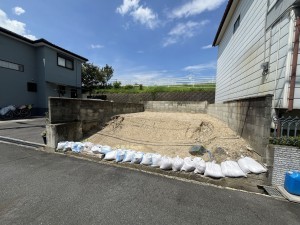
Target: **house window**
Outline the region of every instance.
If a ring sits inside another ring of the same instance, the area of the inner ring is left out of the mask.
[[[235,34],[235,32],[238,28],[240,24],[240,14],[234,24],[233,34],[234,32]]]
[[[71,98],[77,98],[77,90],[75,89],[71,89]]]
[[[24,72],[24,66],[19,64],[14,63],[2,60],[0,60],[0,67],[4,68],[18,71],[23,72]]]
[[[59,96],[60,97],[64,96],[66,92],[66,87],[62,85],[58,85],[57,90],[57,92]]]
[[[57,57],[57,62],[58,66],[64,67],[72,70],[74,69],[74,60],[66,57],[62,55],[58,54]]]
[[[30,92],[37,92],[37,84],[32,82],[28,82],[27,85],[27,91]]]

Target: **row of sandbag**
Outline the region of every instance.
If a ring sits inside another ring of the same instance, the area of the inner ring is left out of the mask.
[[[218,164],[214,162],[205,162],[202,158],[198,157],[191,158],[190,156],[183,159],[179,157],[172,158],[167,156],[161,156],[160,154],[137,152],[133,150],[113,149],[109,146],[95,145],[89,142],[59,142],[56,150],[63,150],[70,149],[74,152],[78,153],[83,152],[87,154],[103,154],[105,160],[128,163],[139,164],[155,167],[165,170],[192,172],[215,178],[230,177],[246,177],[248,173],[253,173],[257,174],[268,171],[263,166],[250,157],[242,157],[237,162],[229,160]]]

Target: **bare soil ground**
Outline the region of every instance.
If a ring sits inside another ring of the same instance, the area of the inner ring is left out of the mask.
[[[87,140],[95,144],[108,145],[115,148],[120,148],[131,149],[144,152],[155,153],[172,157],[179,156],[183,158],[190,156],[189,149],[193,146],[198,145],[202,145],[212,153],[213,159],[219,162],[223,161],[227,159],[235,160],[241,157],[241,155],[257,158],[255,153],[249,150],[249,145],[245,140],[241,138],[224,123],[217,119],[206,114],[173,113],[141,112],[143,113],[124,114],[115,117],[100,131],[88,138]],[[205,153],[202,157],[205,161],[210,160],[209,154]]]

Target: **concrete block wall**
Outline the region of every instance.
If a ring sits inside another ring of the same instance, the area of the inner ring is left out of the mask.
[[[158,112],[175,112],[194,113],[206,113],[207,105],[208,105],[207,101],[202,102],[190,101],[146,101],[148,102],[144,102],[145,110],[145,111]]]
[[[107,96],[107,100],[111,100],[115,102],[129,102],[138,103],[148,101],[197,101],[201,102],[202,101],[206,101],[211,104],[212,103],[214,103],[215,96],[215,92],[213,91],[204,91],[202,92],[167,92],[149,93],[127,94],[122,93],[118,94],[117,93],[113,94],[106,93],[105,95]]]
[[[47,126],[47,142],[49,147],[55,148],[59,141],[70,140],[77,141],[81,139],[85,136],[94,131],[101,129],[105,123],[109,121],[112,116],[122,114],[140,112],[144,112],[144,105],[135,103],[119,103],[97,100],[76,99],[68,98],[53,98],[49,98],[49,123]]]
[[[300,149],[295,147],[275,145],[272,148],[274,152],[274,160],[272,176],[272,185],[274,185],[278,186],[278,185],[282,186],[284,185],[285,173],[288,171],[292,170],[296,170],[300,171]]]
[[[266,151],[269,142],[271,121],[271,113],[272,95],[257,98],[240,100],[231,102],[216,104],[212,104],[208,105],[207,112],[210,115],[214,116],[228,124],[231,129],[237,132],[237,134],[246,139],[253,148],[255,152],[261,156],[263,162],[268,162]]]

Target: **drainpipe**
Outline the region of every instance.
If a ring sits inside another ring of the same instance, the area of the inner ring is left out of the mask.
[[[288,104],[288,111],[292,111],[293,110],[294,98],[295,86],[296,80],[297,64],[298,58],[299,42],[299,38],[300,30],[299,32],[300,23],[300,19],[298,16],[296,20],[295,31],[294,45],[293,54],[292,68],[291,75],[290,84],[290,88]]]

